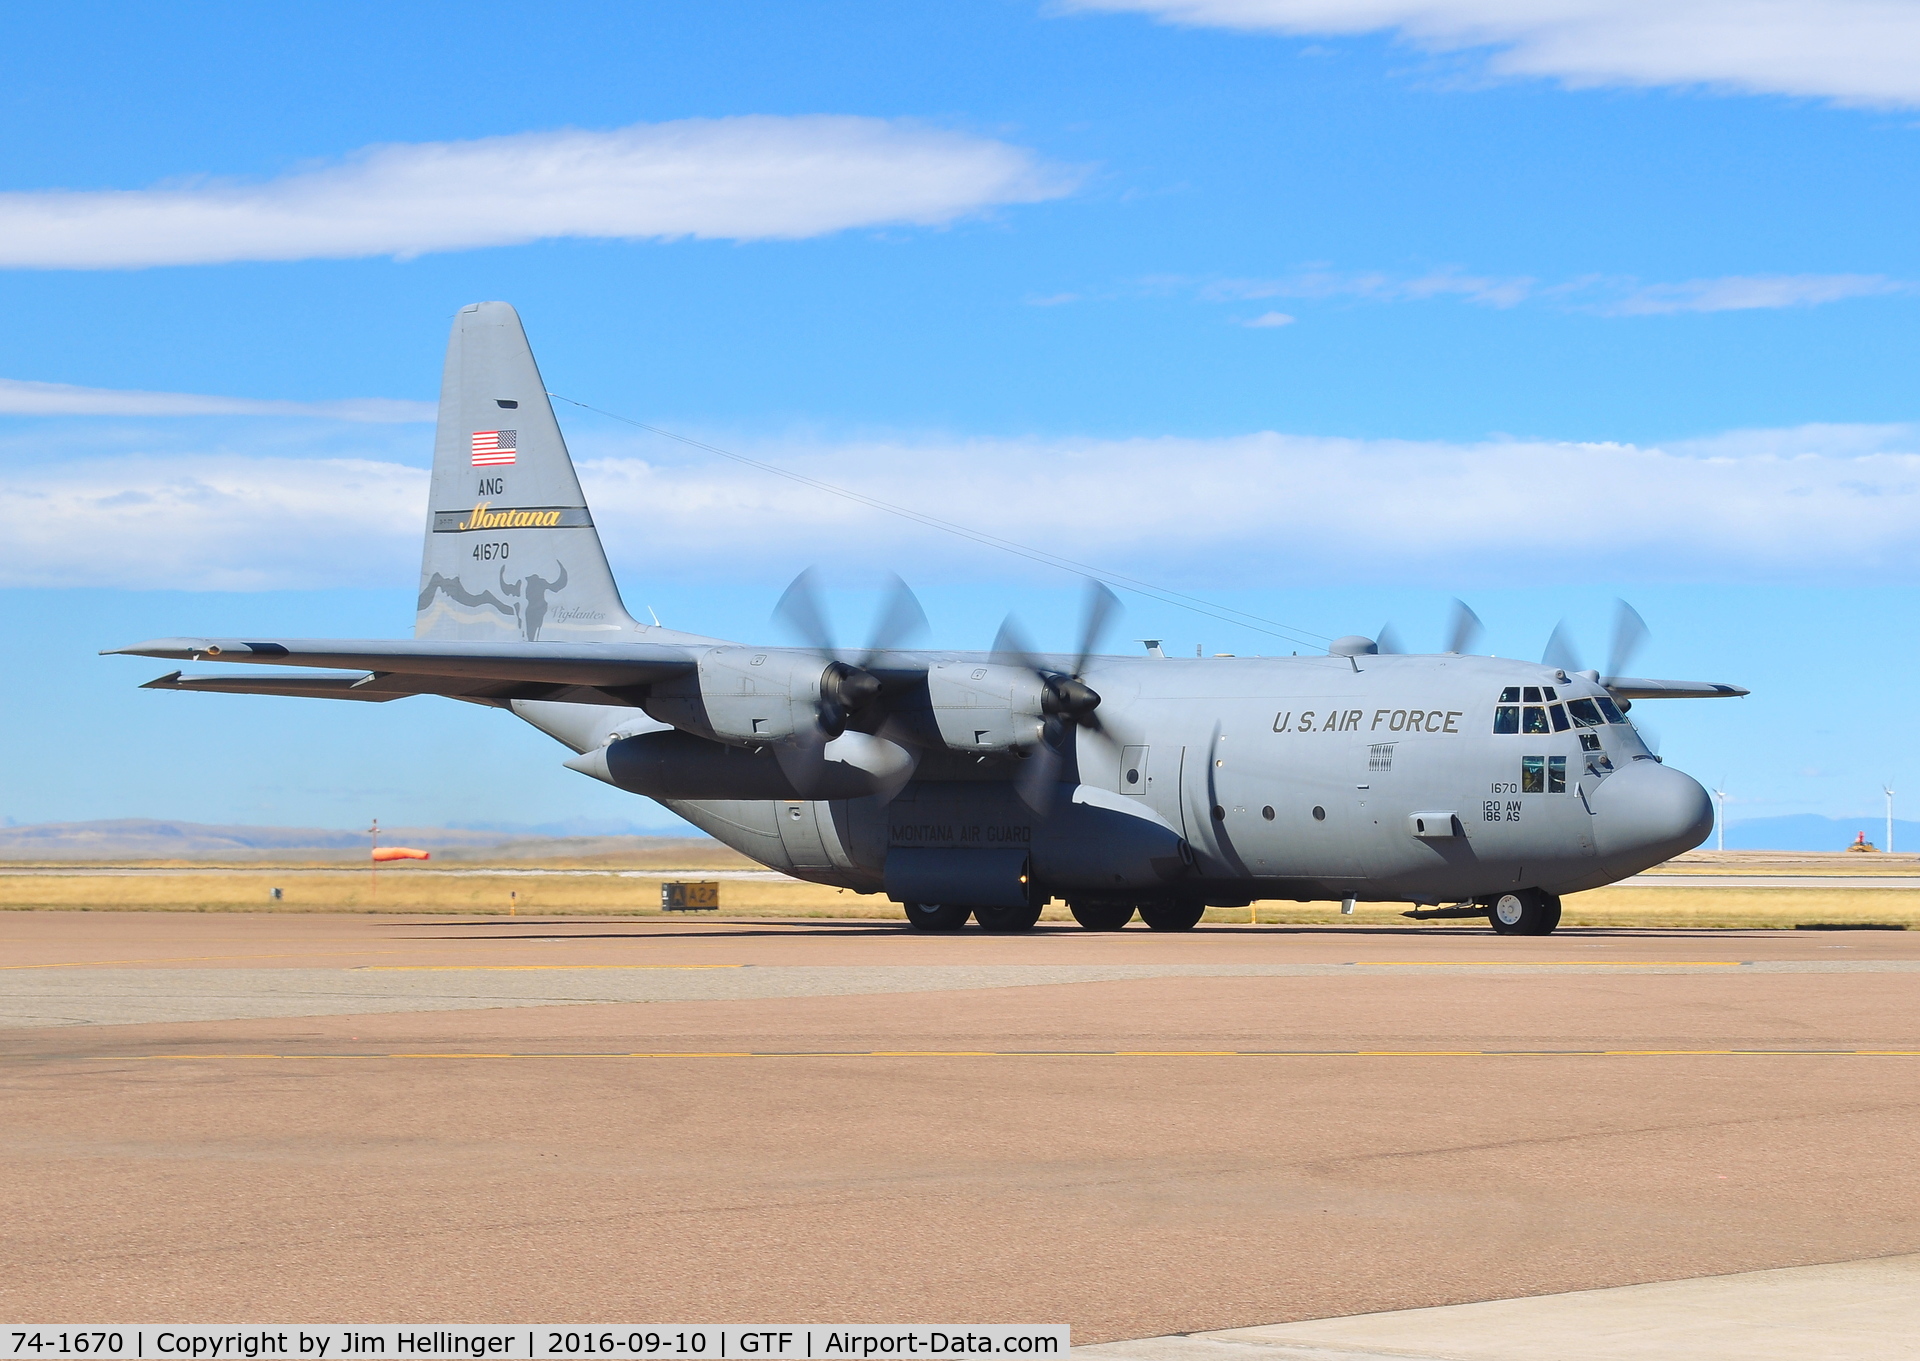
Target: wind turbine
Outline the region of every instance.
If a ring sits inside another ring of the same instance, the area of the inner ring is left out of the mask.
[[[1717,839],[1717,850],[1724,852],[1725,824],[1724,810],[1727,794],[1724,788],[1716,787],[1712,792],[1719,806],[1719,813],[1716,819]]]
[[[1893,802],[1895,791],[1890,785],[1884,785],[1883,790],[1886,800],[1886,827],[1885,850],[1890,854],[1893,850]]]

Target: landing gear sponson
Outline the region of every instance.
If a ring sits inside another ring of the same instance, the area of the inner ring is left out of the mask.
[[[1506,935],[1547,935],[1555,930],[1561,919],[1561,899],[1540,889],[1525,889],[1475,900],[1474,905],[1406,916],[1485,916],[1495,933]],[[918,931],[947,932],[960,930],[971,916],[988,932],[1004,934],[1028,931],[1039,921],[1040,907],[992,907],[951,904],[902,903],[909,924]],[[1129,925],[1137,909],[1134,903],[1071,899],[1067,905],[1079,926],[1092,931],[1118,931]],[[1155,931],[1186,931],[1197,925],[1204,914],[1205,903],[1184,901],[1142,903],[1136,906],[1143,923]]]
[[[916,930],[928,932],[957,932],[971,916],[985,930],[999,935],[1029,931],[1039,919],[1042,910],[1039,906],[998,907],[902,902],[908,923]],[[1199,924],[1207,905],[1196,900],[1146,902],[1136,906],[1142,921],[1153,931],[1187,931]],[[1068,902],[1069,908],[1079,925],[1089,930],[1116,931],[1128,926],[1136,911],[1135,903],[1075,901]]]

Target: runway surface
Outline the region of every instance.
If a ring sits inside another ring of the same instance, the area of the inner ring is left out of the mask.
[[[917,936],[882,922],[487,919],[9,912],[0,928],[0,1312],[66,1320],[511,1322],[538,1316],[586,1320],[1067,1322],[1089,1344],[1920,1252],[1920,933],[1573,931],[1542,939],[1493,937],[1484,927],[1206,927],[1183,935],[1046,928],[1024,937]]]

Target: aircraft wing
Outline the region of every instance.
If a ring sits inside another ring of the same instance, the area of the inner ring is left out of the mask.
[[[357,674],[325,676],[267,675],[162,676],[143,688],[381,701],[417,694],[432,694],[498,705],[517,698],[617,705],[627,703],[626,688],[682,674],[696,664],[684,648],[661,644],[540,644],[468,642],[449,640],[307,640],[261,641],[175,638],[148,641],[107,653],[199,661],[243,662],[330,669],[367,668]]]
[[[1746,696],[1750,693],[1747,689],[1722,683],[1623,677],[1610,677],[1601,682],[1615,697],[1631,700],[1669,698],[1734,697]]]

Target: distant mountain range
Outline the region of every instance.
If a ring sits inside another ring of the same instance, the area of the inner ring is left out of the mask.
[[[0,827],[0,861],[48,860],[285,859],[291,852],[317,859],[345,859],[365,855],[370,843],[366,832],[335,829],[204,824],[154,819],[120,819]],[[640,841],[668,838],[707,840],[693,828],[625,826],[596,819],[565,823],[448,828],[382,828],[381,844],[418,846],[433,851],[438,858],[459,859],[485,850],[490,857],[552,856],[602,853]],[[1860,831],[1884,851],[1885,817],[1836,818],[1806,814],[1742,820],[1728,824],[1727,849],[1842,851]],[[1895,820],[1895,849],[1920,851],[1920,822]]]
[[[119,819],[0,827],[0,861],[55,860],[285,860],[291,852],[313,860],[366,857],[371,843],[367,832],[334,829],[219,825],[151,819]],[[643,840],[668,838],[707,840],[694,829],[633,828],[615,834],[572,831],[570,823],[544,826],[473,828],[381,828],[380,844],[416,846],[453,860],[484,850],[491,856],[558,855],[602,852]]]

